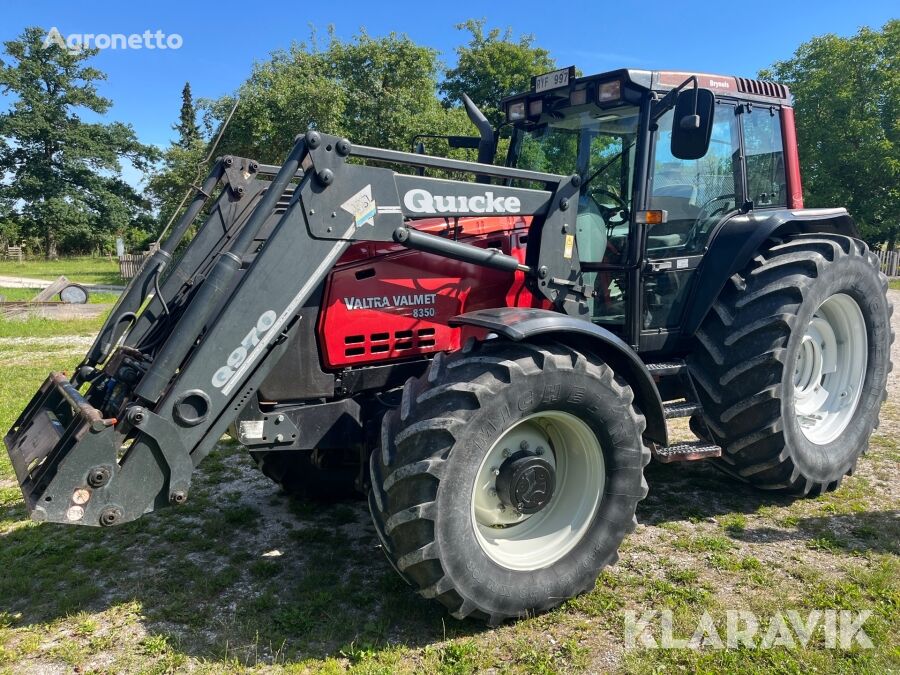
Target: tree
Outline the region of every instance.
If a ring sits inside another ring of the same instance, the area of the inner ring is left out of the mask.
[[[144,221],[149,204],[121,179],[121,160],[126,159],[139,169],[146,169],[156,153],[153,149],[138,142],[132,127],[119,123],[86,123],[79,115],[84,109],[102,115],[110,109],[111,102],[97,93],[96,82],[105,79],[105,74],[85,63],[98,51],[87,49],[71,52],[52,42],[44,47],[45,30],[30,26],[15,40],[4,43],[9,60],[0,60],[0,91],[17,96],[9,109],[0,115],[0,174],[11,177],[0,184],[0,201],[15,211],[23,232],[40,237],[47,257],[56,257],[61,243],[76,250],[92,250],[113,232]]]
[[[467,30],[470,34],[470,42],[457,48],[457,66],[446,71],[440,90],[444,96],[446,105],[461,105],[461,94],[466,93],[496,127],[505,121],[504,114],[499,105],[500,99],[530,89],[532,76],[552,70],[557,66],[547,50],[534,46],[534,35],[522,35],[515,41],[509,28],[502,34],[496,27],[485,33],[486,20],[469,20],[456,26],[460,30]]]
[[[179,135],[178,144],[183,148],[189,148],[193,142],[200,138],[200,132],[196,122],[196,111],[193,101],[190,83],[186,82],[182,91],[182,104],[178,123],[172,127]]]
[[[892,249],[900,235],[900,20],[891,20],[878,31],[864,27],[848,39],[831,34],[815,38],[801,45],[790,59],[776,63],[760,73],[760,77],[777,80],[789,86],[796,100],[796,120],[806,205],[813,207],[846,206],[859,224],[865,238],[872,244],[886,243]]]
[[[182,104],[177,123],[171,126],[179,135],[162,154],[162,163],[152,174],[148,182],[147,191],[157,210],[157,232],[160,226],[168,223],[180,205],[189,186],[202,180],[205,174],[203,162],[207,154],[206,143],[196,122],[196,111],[189,81],[182,90]]]
[[[462,111],[445,109],[437,98],[438,56],[435,50],[415,44],[405,35],[392,34],[375,38],[362,31],[349,41],[341,41],[332,32],[324,50],[311,43],[295,43],[289,49],[274,52],[269,60],[255,64],[249,79],[238,89],[240,104],[219,147],[224,152],[254,158],[267,163],[280,163],[296,135],[312,127],[334,134],[347,136],[353,143],[408,150],[413,136],[419,133],[471,133],[471,127]],[[235,101],[232,95],[203,103],[212,120],[223,120]]]

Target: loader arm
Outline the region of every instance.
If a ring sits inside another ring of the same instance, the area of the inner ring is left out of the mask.
[[[220,159],[167,239],[130,284],[71,380],[56,372],[50,375],[4,439],[30,512],[35,520],[101,526],[125,523],[166,504],[181,504],[188,499],[192,469],[206,456],[281,358],[304,303],[314,294],[347,247],[355,241],[388,241],[492,268],[525,270],[533,292],[549,299],[560,312],[586,317],[588,291],[581,282],[577,252],[559,233],[573,232],[579,179],[548,174],[351,145],[347,140],[312,131],[299,138],[280,170],[234,156]],[[438,215],[448,218],[508,213],[533,216],[526,265],[511,256],[412,230],[408,221]],[[493,184],[416,176],[350,159],[491,177]],[[170,261],[203,208],[209,214],[176,262]],[[512,187],[517,180],[543,189]]]

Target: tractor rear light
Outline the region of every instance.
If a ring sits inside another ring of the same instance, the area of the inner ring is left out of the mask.
[[[597,100],[599,104],[611,103],[620,99],[621,97],[621,80],[615,80],[600,84],[597,91]]]
[[[585,104],[587,100],[587,89],[573,90],[570,95],[570,106],[576,106]]]
[[[666,223],[668,214],[666,210],[646,210],[634,212],[634,223],[647,224],[652,225]]]
[[[526,115],[525,100],[519,100],[508,104],[507,111],[507,118],[509,122],[518,121],[524,119]]]
[[[541,115],[543,107],[543,102],[540,98],[529,102],[529,117],[537,117]]]

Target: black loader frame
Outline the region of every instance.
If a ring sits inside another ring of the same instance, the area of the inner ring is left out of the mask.
[[[302,309],[321,292],[322,282],[343,252],[354,241],[398,242],[409,248],[501,270],[525,272],[532,292],[549,300],[556,310],[487,310],[459,317],[457,321],[508,333],[510,324],[521,322],[537,332],[574,330],[617,360],[635,387],[648,421],[648,438],[666,445],[663,407],[651,376],[633,350],[615,335],[586,321],[590,289],[583,286],[577,252],[564,244],[574,222],[580,177],[555,175],[353,145],[345,139],[311,131],[300,137],[280,169],[237,156],[219,159],[171,233],[125,290],[85,358],[70,379],[58,372],[50,375],[4,439],[29,509],[35,520],[97,526],[121,524],[167,504],[182,504],[188,499],[192,471],[244,409],[285,352],[291,332],[305,319]],[[511,256],[407,228],[404,221],[424,216],[404,203],[402,196],[415,189],[467,198],[465,208],[441,214],[450,218],[503,212],[505,206],[524,216],[533,216],[525,265]],[[496,181],[492,184],[425,177],[362,164],[358,160],[472,175]],[[172,259],[198,215],[206,208],[209,215],[174,263]],[[512,187],[514,180],[544,186],[544,190]]]

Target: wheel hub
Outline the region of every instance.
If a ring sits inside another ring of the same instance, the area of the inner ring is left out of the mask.
[[[801,431],[811,442],[821,445],[831,442],[841,434],[851,421],[860,399],[866,371],[868,350],[866,325],[858,303],[847,294],[836,294],[825,300],[816,311],[806,329],[799,346],[792,376],[794,407]]]
[[[475,535],[484,552],[496,563],[513,570],[536,570],[551,564],[565,555],[579,542],[588,530],[604,490],[605,480],[604,454],[596,435],[585,422],[571,414],[559,411],[542,411],[521,420],[505,431],[486,452],[473,485],[471,504]]]
[[[539,456],[525,451],[520,451],[508,459],[501,465],[496,483],[498,496],[504,504],[523,514],[534,514],[541,510],[550,502],[555,488],[556,476],[555,469],[550,463]]]

